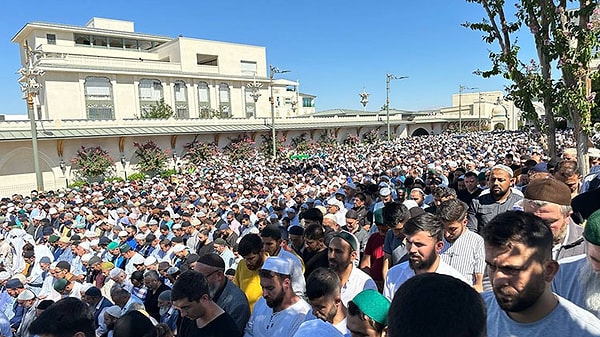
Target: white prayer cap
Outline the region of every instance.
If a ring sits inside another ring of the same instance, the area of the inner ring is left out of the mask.
[[[291,267],[287,260],[276,256],[271,256],[266,259],[261,269],[275,272],[280,274],[289,275],[291,274]]]

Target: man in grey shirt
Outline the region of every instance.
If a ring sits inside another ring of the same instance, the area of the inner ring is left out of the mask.
[[[502,336],[542,336],[546,337],[557,336],[600,336],[600,320],[592,314],[569,301],[553,293],[551,289],[551,283],[559,268],[558,263],[551,258],[553,236],[549,227],[537,216],[519,211],[508,211],[497,216],[484,227],[481,232],[485,245],[485,256],[494,293],[487,292],[482,295],[486,303],[488,312],[487,323],[489,337]]]
[[[508,210],[512,210],[515,204],[522,199],[522,196],[514,193],[511,188],[513,180],[513,170],[506,166],[500,164],[492,167],[488,183],[489,189],[489,193],[483,193],[478,197],[472,200],[468,212],[468,220],[467,227],[473,231],[478,232],[493,218],[497,215]]]

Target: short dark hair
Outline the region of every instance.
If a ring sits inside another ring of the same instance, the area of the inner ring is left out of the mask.
[[[184,272],[178,277],[173,285],[171,292],[171,300],[174,301],[187,298],[189,302],[198,301],[204,295],[209,293],[208,283],[205,276],[198,272],[191,270],[189,270]]]
[[[263,244],[261,238],[258,234],[247,234],[242,237],[238,245],[238,252],[242,257],[246,256],[250,254],[257,254],[261,252],[263,248]]]
[[[139,311],[135,310],[132,310],[119,318],[115,323],[113,333],[113,337],[129,337],[133,335],[143,337],[157,337],[157,332],[151,320],[145,315]]]
[[[470,177],[476,178],[477,179],[478,177],[476,173],[472,171],[469,171],[464,174],[465,178]]]
[[[383,223],[389,227],[395,227],[399,223],[404,223],[410,219],[410,213],[408,209],[404,204],[397,202],[392,202],[385,205],[382,210]]]
[[[509,245],[511,241],[523,244],[528,247],[536,250],[536,257],[542,262],[551,257],[551,253],[553,245],[553,236],[550,228],[542,219],[532,214],[521,211],[508,211],[499,214],[492,219],[487,225],[483,227],[480,233],[484,240],[486,246],[501,247]]]
[[[366,200],[366,195],[362,192],[358,192],[354,194],[354,198],[356,198],[362,201],[363,202],[367,201]]]
[[[144,277],[144,275],[142,271],[136,270],[131,274],[130,279],[133,280],[142,281]]]
[[[319,240],[324,238],[324,231],[322,225],[318,224],[311,224],[305,228],[304,233],[303,235],[305,239],[312,240]]]
[[[403,231],[406,236],[413,235],[418,232],[425,231],[429,233],[429,235],[438,241],[441,241],[443,237],[443,226],[440,220],[434,215],[430,213],[424,213],[408,220],[404,225]]]
[[[447,224],[459,221],[463,221],[467,213],[468,207],[464,202],[458,199],[451,199],[443,202],[437,207],[436,211],[436,215],[442,223]]]
[[[261,233],[261,237],[266,238],[271,238],[275,240],[280,240],[281,238],[281,233],[280,229],[276,226],[272,225],[269,225],[264,228]]]
[[[309,276],[306,281],[306,295],[309,300],[320,298],[324,296],[332,296],[340,294],[340,279],[337,273],[330,269],[321,267],[314,270]]]
[[[418,336],[430,336],[449,337],[453,336],[472,337],[486,337],[486,308],[483,299],[471,286],[451,276],[435,273],[426,273],[414,276],[402,284],[395,294],[388,313],[388,336],[393,337]]]
[[[86,337],[95,337],[94,319],[89,313],[87,304],[76,298],[72,297],[68,297],[58,301],[47,308],[38,318],[33,321],[29,327],[29,333],[39,335],[44,334],[56,337],[71,337],[78,332],[83,332]]]
[[[434,189],[433,193],[435,197],[441,198],[445,198],[452,197],[456,199],[457,195],[456,191],[452,188],[448,187],[439,186]]]
[[[149,270],[144,273],[144,278],[147,278],[153,280],[160,280],[160,277],[157,271],[155,270]]]
[[[300,214],[299,217],[301,219],[305,219],[313,221],[317,221],[321,225],[323,221],[323,213],[318,208],[314,207],[308,209]]]

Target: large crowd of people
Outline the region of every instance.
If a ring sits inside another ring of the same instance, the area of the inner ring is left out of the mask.
[[[0,203],[0,336],[149,336],[310,336],[316,333],[326,336],[524,336],[546,335],[600,336],[600,210],[599,196],[600,151],[590,147],[590,175],[582,177],[573,151],[574,141],[570,131],[556,134],[561,156],[558,161],[547,157],[540,134],[516,132],[411,137],[378,144],[341,145],[304,155],[274,159],[255,156],[242,162],[219,158],[167,178],[149,177],[145,180],[93,183],[80,187],[5,196]]]

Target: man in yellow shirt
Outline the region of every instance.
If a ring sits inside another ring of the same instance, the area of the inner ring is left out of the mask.
[[[262,295],[262,290],[258,271],[262,266],[267,256],[263,251],[263,243],[260,236],[256,234],[248,234],[243,236],[238,245],[238,253],[244,258],[239,263],[235,273],[234,284],[236,285],[246,294],[251,310],[253,309],[254,305]]]

